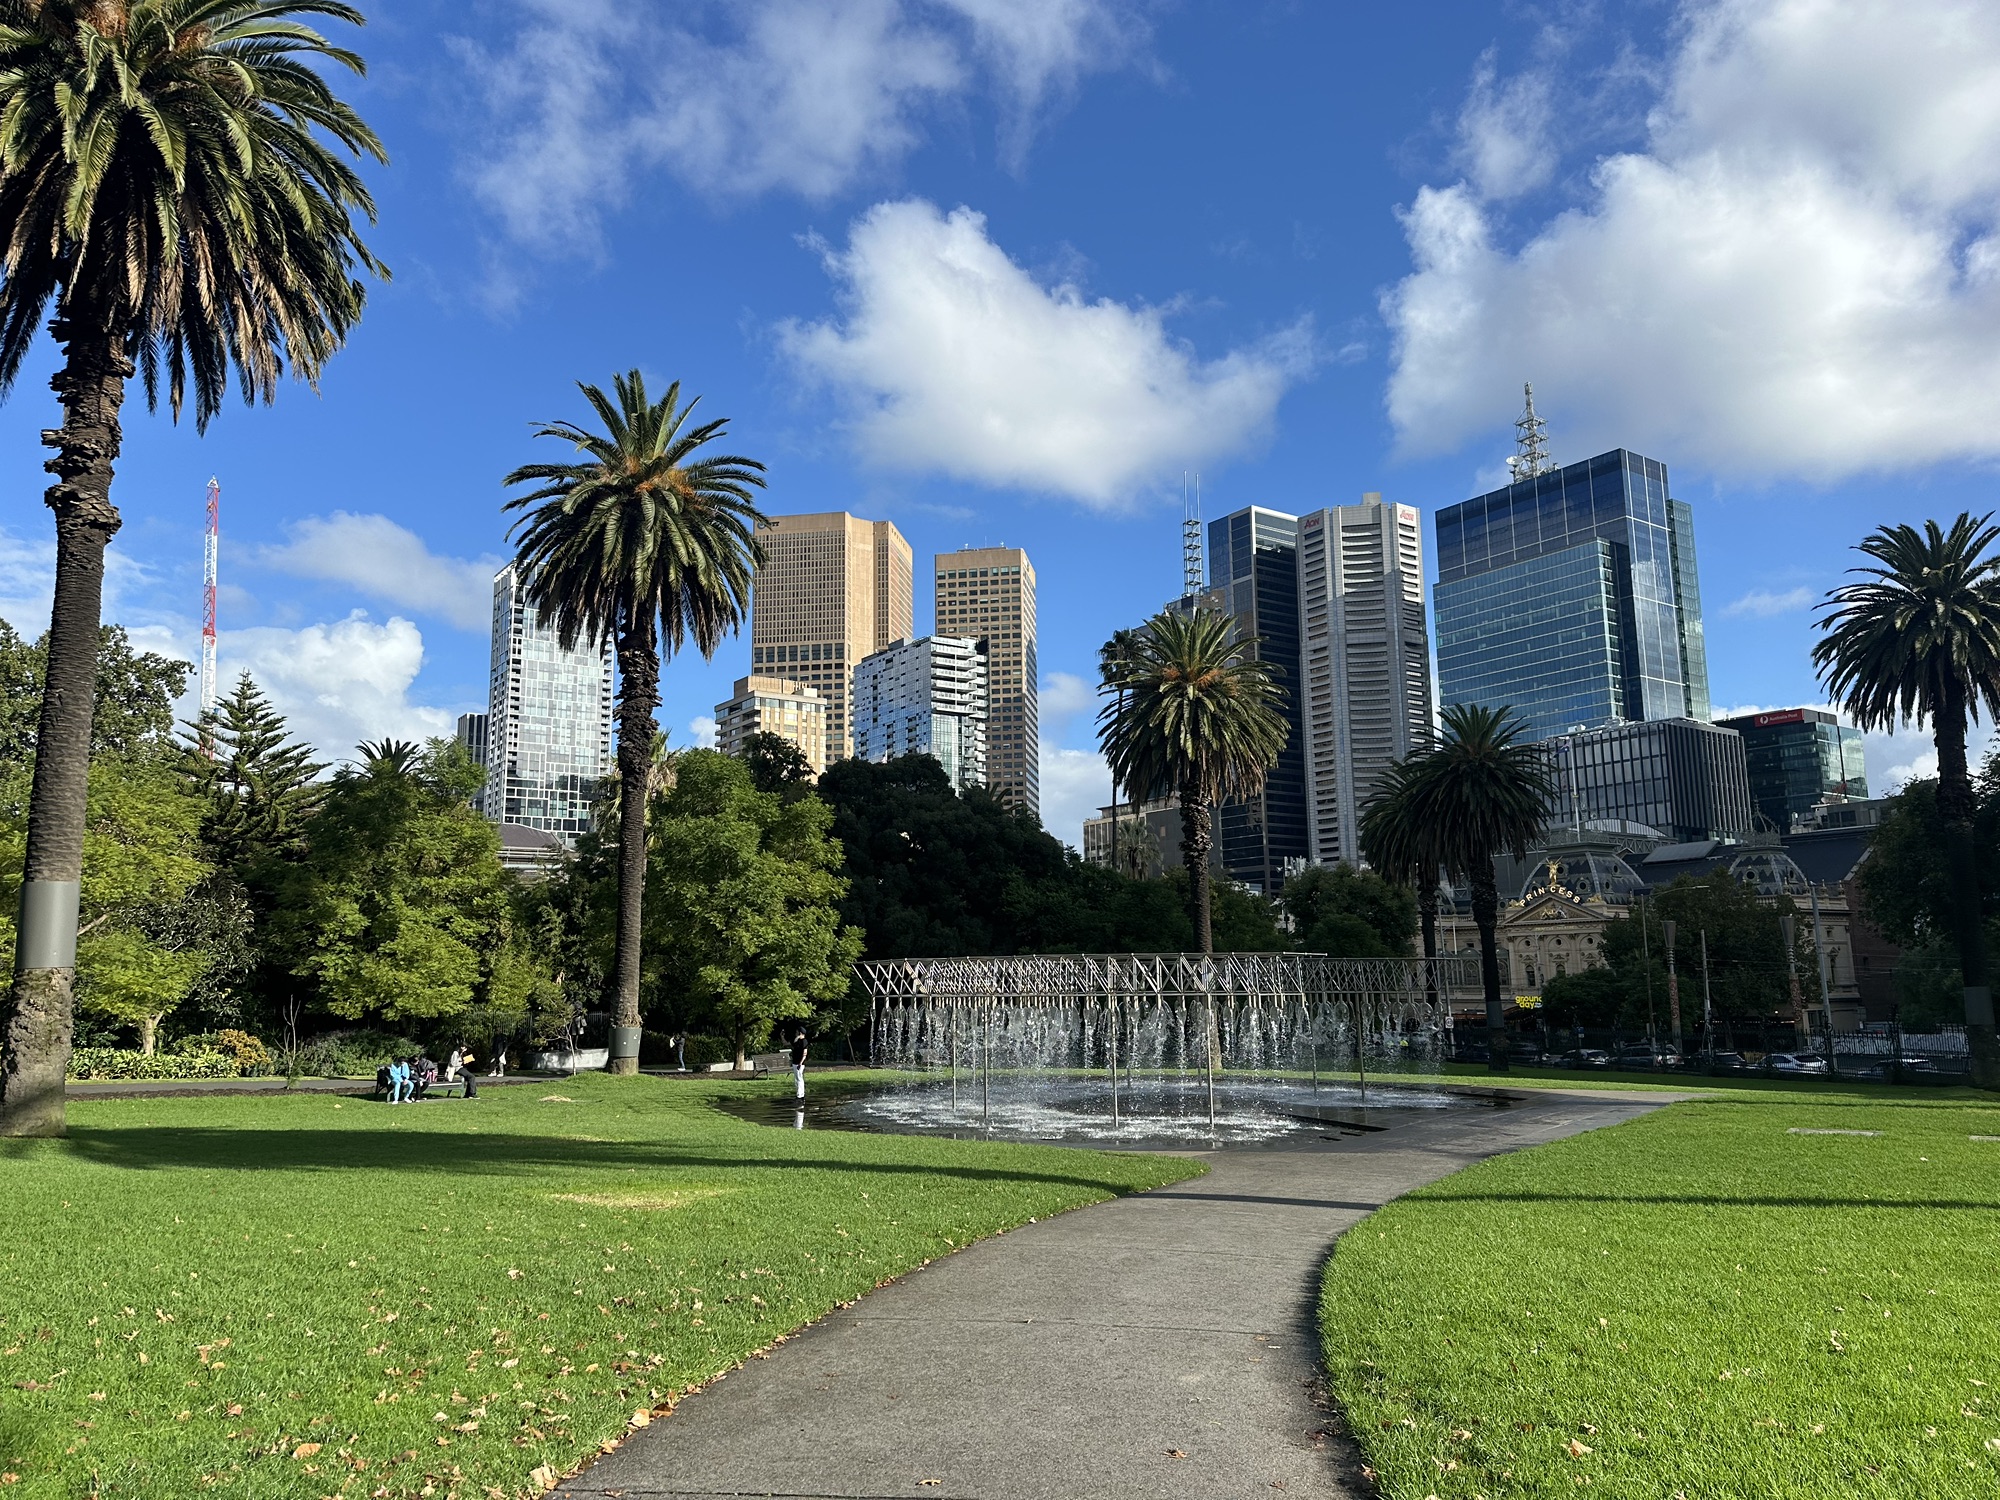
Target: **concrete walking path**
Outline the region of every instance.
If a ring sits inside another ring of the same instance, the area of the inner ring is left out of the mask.
[[[932,1496],[945,1500],[1206,1500],[1357,1496],[1351,1451],[1318,1401],[1317,1304],[1321,1269],[1337,1235],[1386,1201],[1483,1158],[1633,1118],[1681,1095],[1541,1091],[1509,1105],[1398,1117],[1387,1131],[1291,1149],[1217,1151],[1206,1177],[1066,1214],[971,1246],[880,1289],[694,1396],[563,1487],[565,1496],[686,1497],[784,1496],[799,1500]]]

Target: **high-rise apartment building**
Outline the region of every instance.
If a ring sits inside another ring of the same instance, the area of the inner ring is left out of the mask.
[[[1432,725],[1430,651],[1426,623],[1420,517],[1412,506],[1384,504],[1379,494],[1368,493],[1359,505],[1332,507],[1307,514],[1299,522],[1297,550],[1302,629],[1304,754],[1307,785],[1310,856],[1314,863],[1360,863],[1359,820],[1389,764],[1428,744]]]
[[[975,639],[940,635],[894,644],[861,660],[854,672],[854,755],[878,763],[913,753],[936,758],[957,790],[986,783],[987,658]]]
[[[852,755],[851,688],[853,668],[864,656],[913,635],[913,555],[907,542],[892,523],[862,520],[843,512],[772,517],[757,533],[766,557],[755,576],[752,615],[752,674],[786,678],[814,687],[826,704],[828,761]]]
[[[1751,797],[1772,831],[1784,834],[1793,831],[1798,819],[1823,803],[1861,800],[1869,798],[1861,731],[1839,723],[1832,713],[1812,708],[1795,708],[1724,719],[1717,722],[1740,733],[1744,743]]]
[[[1670,495],[1666,466],[1623,449],[1567,466],[1526,475],[1511,485],[1437,512],[1435,608],[1439,693],[1442,703],[1511,708],[1527,722],[1530,739],[1625,721],[1686,718],[1705,723],[1709,715],[1708,681],[1691,511]]]
[[[937,634],[970,638],[984,645],[987,669],[986,785],[997,795],[1039,818],[1038,665],[1036,638],[1036,574],[1024,550],[1013,548],[967,548],[934,556]]]
[[[768,732],[798,747],[815,778],[824,772],[827,764],[827,706],[815,687],[780,677],[752,676],[736,680],[730,701],[715,706],[717,747],[728,755],[741,756],[751,736]]]
[[[1276,894],[1290,870],[1301,866],[1310,855],[1300,644],[1298,517],[1255,505],[1211,521],[1208,530],[1209,592],[1219,595],[1239,638],[1256,637],[1253,655],[1269,664],[1283,696],[1288,736],[1260,794],[1223,802],[1216,811],[1216,841],[1227,876],[1268,894]]]
[[[543,831],[570,843],[590,826],[591,808],[613,763],[613,668],[610,647],[563,650],[552,625],[544,624],[528,601],[517,569],[510,563],[494,580],[489,697],[482,810],[491,822]]]
[[[483,767],[487,761],[487,749],[490,720],[488,715],[483,713],[467,713],[459,716],[456,725],[455,740],[466,752],[473,762]]]

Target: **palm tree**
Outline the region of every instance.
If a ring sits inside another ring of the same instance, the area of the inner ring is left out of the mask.
[[[409,776],[417,769],[423,753],[422,747],[414,742],[385,737],[377,741],[360,743],[357,747],[362,766],[370,773],[398,776]]]
[[[1928,520],[1922,532],[1908,525],[1879,528],[1857,547],[1879,565],[1851,569],[1871,580],[1839,587],[1826,595],[1813,661],[1829,691],[1864,729],[1891,729],[1899,720],[1930,724],[1938,759],[1938,810],[1945,832],[1947,866],[1958,897],[1954,916],[1974,1081],[1984,1088],[2000,1088],[2000,1057],[1988,978],[1973,838],[1974,793],[1966,758],[1967,725],[1982,709],[2000,719],[2000,556],[1988,553],[2000,530],[1986,517],[1961,513],[1948,532]]]
[[[1438,893],[1443,863],[1435,830],[1411,813],[1411,791],[1422,753],[1390,764],[1362,811],[1359,840],[1364,858],[1383,878],[1410,886],[1417,895],[1427,1000],[1434,1008],[1437,1002],[1436,978]]]
[[[1468,880],[1472,911],[1480,942],[1482,979],[1487,1018],[1489,1067],[1494,1071],[1508,1070],[1497,952],[1498,897],[1493,859],[1503,851],[1521,859],[1546,823],[1553,789],[1542,750],[1517,740],[1525,725],[1507,709],[1454,704],[1441,712],[1443,735],[1438,747],[1410,760],[1400,783],[1398,822],[1425,832],[1421,846],[1433,852],[1444,871]]]
[[[1132,630],[1120,628],[1099,649],[1100,687],[1111,687],[1117,694],[1117,706],[1122,714],[1124,691],[1115,687],[1114,680],[1122,664],[1130,655],[1135,634]],[[1110,867],[1122,871],[1119,852],[1120,834],[1120,820],[1118,814],[1120,783],[1113,773],[1110,836]]]
[[[741,623],[763,551],[754,531],[767,520],[752,504],[752,491],[765,485],[763,464],[740,456],[696,456],[727,429],[726,418],[689,426],[697,398],[682,405],[677,381],[654,403],[638,370],[615,377],[613,397],[594,385],[579,386],[604,428],[597,433],[562,420],[540,425],[534,435],[568,442],[586,457],[578,463],[524,465],[503,482],[536,486],[506,502],[506,510],[532,509],[514,527],[527,600],[557,629],[561,645],[613,643],[619,675],[619,900],[614,977],[615,1015],[610,1071],[636,1073],[640,1035],[641,919],[647,853],[646,794],[653,782],[660,663],[691,639],[706,659]]]
[[[1256,639],[1232,640],[1233,620],[1222,612],[1160,613],[1131,637],[1130,650],[1099,690],[1118,697],[1099,712],[1100,740],[1115,778],[1136,802],[1178,792],[1183,822],[1182,855],[1190,877],[1191,915],[1202,952],[1213,951],[1208,861],[1213,841],[1213,808],[1222,797],[1255,795],[1285,744],[1289,728],[1282,713],[1283,691],[1273,680],[1270,666],[1250,655]]]
[[[49,307],[63,366],[51,382],[64,412],[61,428],[44,434],[57,482],[45,494],[56,524],[55,586],[21,901],[21,942],[5,1016],[6,1061],[0,1069],[0,1135],[60,1134],[71,1027],[75,924],[105,547],[121,523],[110,493],[127,381],[140,373],[150,407],[164,392],[177,418],[191,395],[198,429],[218,412],[232,370],[245,400],[271,400],[284,368],[313,383],[361,314],[366,292],[355,271],[387,275],[359,238],[355,215],[373,216],[372,199],[346,157],[387,160],[380,142],[313,65],[328,63],[363,72],[360,57],[329,42],[299,18],[319,15],[359,26],[361,15],[339,0],[0,0],[0,394],[12,388]]]

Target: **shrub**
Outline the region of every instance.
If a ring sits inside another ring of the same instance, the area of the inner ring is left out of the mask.
[[[85,1047],[72,1050],[67,1076],[80,1081],[103,1080],[165,1080],[231,1078],[238,1076],[238,1063],[234,1057],[220,1052],[144,1054],[136,1050],[102,1047]]]
[[[171,1050],[180,1055],[220,1053],[234,1058],[241,1076],[255,1076],[269,1073],[274,1065],[273,1053],[258,1037],[238,1029],[226,1029],[219,1032],[187,1036],[174,1043]]]
[[[686,1063],[690,1070],[701,1070],[714,1063],[733,1060],[735,1055],[733,1045],[725,1038],[711,1035],[691,1034],[687,1039],[685,1050]]]
[[[328,1033],[310,1040],[281,1056],[277,1064],[288,1077],[309,1075],[332,1078],[373,1076],[381,1066],[423,1050],[418,1042],[407,1037],[373,1030],[358,1030]]]

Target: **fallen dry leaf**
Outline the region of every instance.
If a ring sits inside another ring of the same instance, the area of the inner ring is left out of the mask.
[[[304,1459],[318,1454],[321,1450],[323,1445],[315,1442],[300,1443],[294,1450],[290,1456],[295,1460]]]
[[[1566,1449],[1572,1458],[1580,1458],[1593,1452],[1593,1449],[1572,1438],[1566,1445]]]
[[[634,1429],[647,1427],[652,1420],[650,1412],[644,1409],[634,1411],[629,1424]]]
[[[1165,1456],[1174,1459],[1185,1459],[1188,1455],[1183,1451],[1177,1448],[1166,1450]]]

